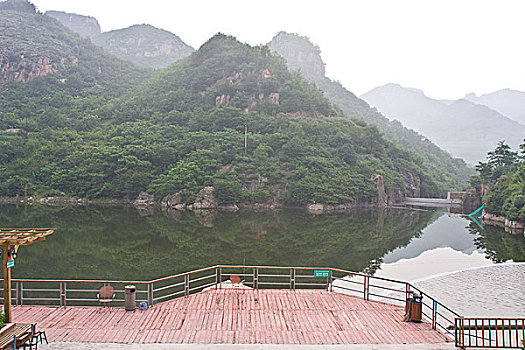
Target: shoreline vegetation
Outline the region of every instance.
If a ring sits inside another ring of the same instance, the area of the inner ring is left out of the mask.
[[[483,203],[484,207],[482,217],[483,221],[489,224],[503,227],[507,230],[513,233],[525,233],[525,138],[524,143],[519,146],[519,150],[513,151],[510,146],[503,141],[500,141],[494,151],[488,152],[486,162],[479,162],[475,170],[479,173],[472,177],[470,181],[473,190],[477,195],[480,203]]]

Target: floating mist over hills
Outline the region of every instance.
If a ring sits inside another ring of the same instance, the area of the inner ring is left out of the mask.
[[[484,105],[477,104],[465,99],[454,101],[440,101],[429,98],[421,90],[406,88],[396,84],[388,84],[377,88],[361,96],[366,101],[391,119],[398,120],[405,125],[423,134],[438,145],[455,156],[465,159],[468,163],[473,164],[485,160],[487,152],[493,150],[499,141],[504,140],[515,149],[522,142],[525,136],[525,126],[511,119]]]

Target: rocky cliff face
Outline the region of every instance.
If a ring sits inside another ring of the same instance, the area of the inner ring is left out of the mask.
[[[164,68],[180,59],[189,55],[195,50],[183,42],[179,37],[172,33],[146,24],[136,25],[126,28],[102,33],[98,22],[94,17],[56,11],[48,11],[46,15],[55,18],[66,27],[84,37],[89,37],[95,44],[100,46],[110,53],[141,66],[153,68]]]
[[[143,24],[141,25],[135,25],[128,28],[106,32],[92,38],[93,42],[102,47],[107,51],[121,58],[142,66],[154,68],[163,68],[189,55],[195,50],[183,42],[179,37],[174,34],[164,30],[156,28],[150,25]]]
[[[65,60],[61,62],[54,62],[48,57],[39,57],[29,58],[22,54],[19,56],[15,56],[8,59],[0,57],[0,86],[2,86],[2,82],[6,82],[12,80],[22,82],[27,82],[32,80],[36,77],[58,72],[65,68]]]
[[[72,42],[80,38],[49,17],[35,13],[0,9],[0,87],[4,86],[8,81],[28,82],[37,77],[60,72],[78,63],[78,51],[72,47]]]
[[[92,17],[58,11],[47,11],[45,14],[56,19],[65,26],[71,30],[77,33],[83,37],[87,37],[92,38],[100,34],[101,30],[100,26],[96,18]]]
[[[293,70],[299,70],[307,77],[311,77],[313,76],[323,78],[325,75],[325,64],[322,60],[320,54],[320,48],[309,41],[308,38],[299,36],[293,36],[285,32],[279,32],[268,45],[273,50],[277,52],[285,58],[289,67]]]

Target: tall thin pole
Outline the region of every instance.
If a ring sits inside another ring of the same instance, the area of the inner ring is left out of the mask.
[[[245,139],[244,141],[245,155],[247,151],[247,125],[245,125]]]
[[[11,271],[7,267],[8,256],[9,248],[9,244],[4,242],[3,247],[2,255],[3,259],[3,275],[4,279],[3,283],[4,297],[4,303],[5,323],[12,323],[11,300]]]

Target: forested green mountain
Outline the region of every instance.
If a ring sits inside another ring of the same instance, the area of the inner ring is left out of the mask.
[[[34,58],[47,57],[52,67],[57,62],[67,62],[54,71],[17,82],[16,75],[26,66],[20,66],[5,78],[0,97],[0,130],[11,130],[0,133],[0,196],[27,195],[46,196],[63,192],[68,195],[93,198],[132,198],[145,189],[160,196],[180,191],[186,201],[191,202],[204,186],[213,185],[219,204],[280,202],[291,206],[315,203],[339,204],[360,201],[373,202],[377,200],[376,184],[370,180],[381,174],[387,192],[393,199],[407,192],[420,191],[422,195],[440,195],[443,189],[420,159],[395,146],[381,136],[377,128],[347,117],[326,99],[321,92],[298,73],[289,71],[283,59],[272,54],[267,47],[251,47],[223,34],[215,35],[196,52],[166,69],[155,72],[141,70],[110,56],[47,16],[10,10],[0,13],[2,53],[8,51],[7,65],[21,56]],[[248,129],[246,149],[244,145],[245,125]],[[31,51],[30,42],[41,45]]]
[[[403,126],[400,122],[389,120],[365,102],[343,87],[340,83],[333,81],[325,76],[325,65],[321,58],[319,48],[310,42],[308,38],[294,34],[279,32],[268,45],[271,49],[285,58],[290,69],[299,71],[309,80],[317,85],[331,101],[335,104],[348,116],[361,119],[368,123],[375,125],[384,136],[396,145],[412,152],[421,157],[422,161],[432,174],[434,179],[442,191],[455,188],[460,189],[466,186],[469,177],[474,172],[468,168],[463,160],[454,158],[420,134]]]
[[[14,6],[6,6],[10,4],[30,4],[19,0],[11,0],[0,4],[0,30],[0,86],[5,86],[8,81],[29,82],[36,78],[49,76],[49,79],[40,79],[38,85],[32,85],[31,94],[26,94],[27,97],[46,94],[49,103],[54,93],[67,91],[73,95],[84,94],[106,96],[107,94],[116,95],[133,85],[145,77],[145,73],[131,64],[121,61],[92,44],[88,39],[84,39],[66,28],[53,18],[37,13],[33,10],[13,10]],[[9,111],[4,109],[2,121]],[[30,90],[23,85],[20,85],[24,91]],[[17,98],[17,94],[13,91],[13,98]],[[105,94],[99,94],[103,89]],[[24,103],[25,107],[31,107]],[[12,89],[18,88],[14,85]]]
[[[102,33],[97,20],[92,17],[75,14],[56,11],[49,11],[45,14],[59,20],[62,24],[83,37],[89,37],[97,45],[102,47],[108,52],[122,59],[130,61],[140,66],[151,68],[164,68],[172,63],[189,55],[195,50],[190,46],[186,44],[176,35],[172,33],[146,24],[136,25],[126,28]]]

